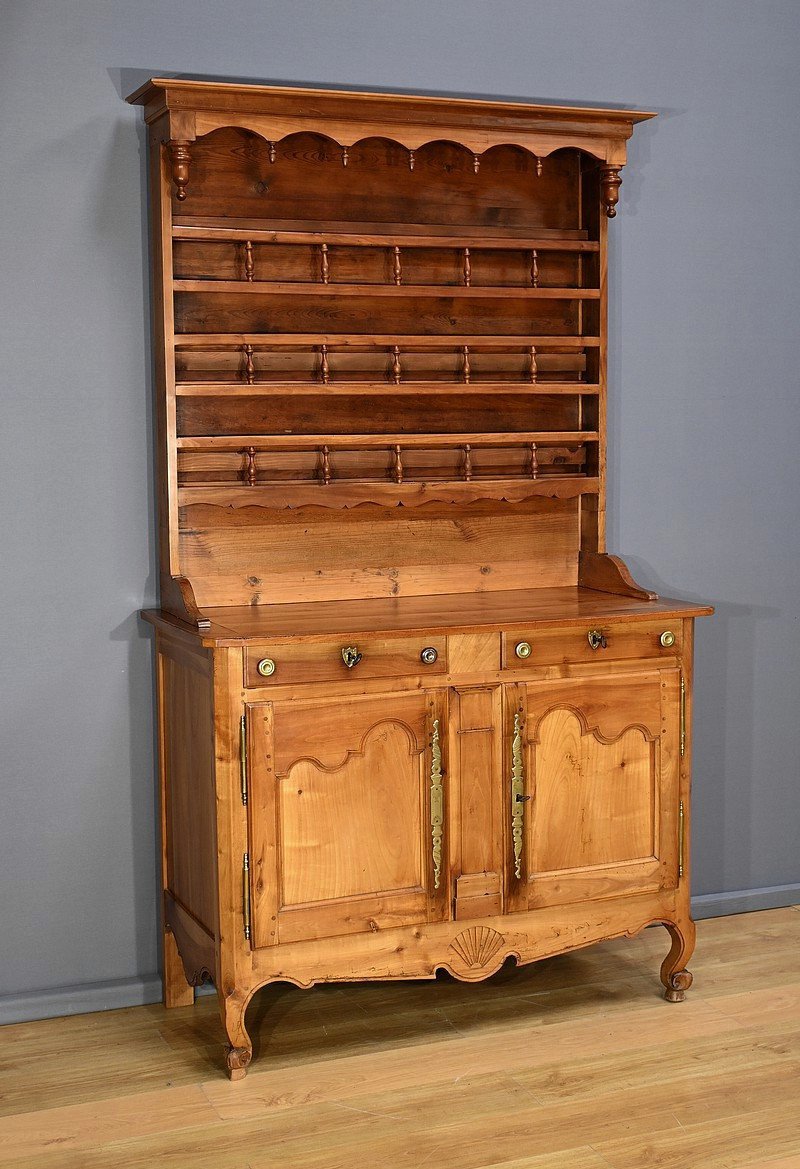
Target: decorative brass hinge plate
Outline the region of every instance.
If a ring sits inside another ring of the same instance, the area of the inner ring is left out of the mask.
[[[243,853],[243,926],[245,939],[249,941],[251,937],[251,913],[249,869],[249,852]]]
[[[441,881],[443,822],[444,813],[440,739],[439,734],[439,720],[435,719],[432,726],[431,747],[430,794],[430,810],[432,853],[434,873],[434,889],[439,889]]]
[[[524,772],[522,747],[521,714],[515,713],[512,746],[511,794],[512,832],[515,877],[520,879],[522,875],[523,819],[525,799],[524,790]]]
[[[247,807],[248,801],[247,747],[247,731],[246,714],[242,714],[240,721],[239,755],[240,765],[240,787],[242,804]]]
[[[686,687],[683,673],[681,673],[680,684],[680,756],[683,758],[685,754],[686,738]]]
[[[678,865],[678,875],[681,879],[684,874],[685,825],[685,816],[684,801],[680,799],[679,806],[678,841],[679,846]]]

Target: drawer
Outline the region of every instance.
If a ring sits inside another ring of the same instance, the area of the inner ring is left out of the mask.
[[[502,633],[501,661],[503,669],[523,669],[527,666],[539,666],[548,664],[601,662],[605,660],[674,657],[681,652],[682,626],[680,619],[666,619],[660,622],[600,623],[539,630],[521,628]],[[590,642],[589,633],[595,643],[599,637],[605,640],[594,648]],[[526,655],[526,646],[531,649]]]
[[[447,640],[444,636],[337,639],[274,642],[245,648],[245,686],[279,685],[288,683],[346,681],[350,678],[368,679],[416,674],[425,675],[439,675],[447,672]],[[361,656],[350,668],[345,664],[343,650],[352,651],[348,657]]]

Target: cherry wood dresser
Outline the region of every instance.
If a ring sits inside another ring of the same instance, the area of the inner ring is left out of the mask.
[[[194,985],[210,978],[218,992],[231,1078],[243,1077],[253,1052],[244,1013],[255,992],[271,982],[433,978],[439,970],[469,982],[487,978],[509,959],[524,963],[662,923],[672,942],[660,972],[668,1001],[683,999],[694,935],[689,906],[690,779],[693,623],[711,608],[655,597],[605,550],[607,232],[616,212],[627,138],[649,113],[156,79],[128,99],[143,106],[149,134],[158,414],[161,610],[146,615],[156,630],[164,891],[164,994],[168,1007],[192,1003]]]

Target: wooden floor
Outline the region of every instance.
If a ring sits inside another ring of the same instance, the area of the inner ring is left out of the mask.
[[[700,922],[693,988],[684,1004],[669,1005],[659,997],[658,964],[668,948],[666,931],[652,928],[636,940],[613,942],[518,970],[507,967],[486,984],[468,986],[450,981],[321,987],[311,991],[276,986],[261,993],[249,1016],[260,1054],[244,1083],[230,1084],[223,1075],[215,998],[201,998],[195,1007],[168,1012],[154,1006],[18,1025],[0,1030],[0,1165],[41,1169],[185,1169],[422,1169],[665,1169],[800,1169],[800,910],[793,908]]]

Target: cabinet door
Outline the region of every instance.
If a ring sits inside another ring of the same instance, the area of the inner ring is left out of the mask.
[[[679,669],[643,668],[634,672],[508,686],[506,690],[507,781],[508,787],[507,906],[516,910],[674,887],[678,879],[678,858],[681,679]]]
[[[343,699],[279,701],[250,705],[247,712],[250,785],[251,898],[253,938],[255,947],[444,919],[447,912],[448,872],[443,820],[447,801],[443,757],[446,740],[444,691],[407,693]]]

